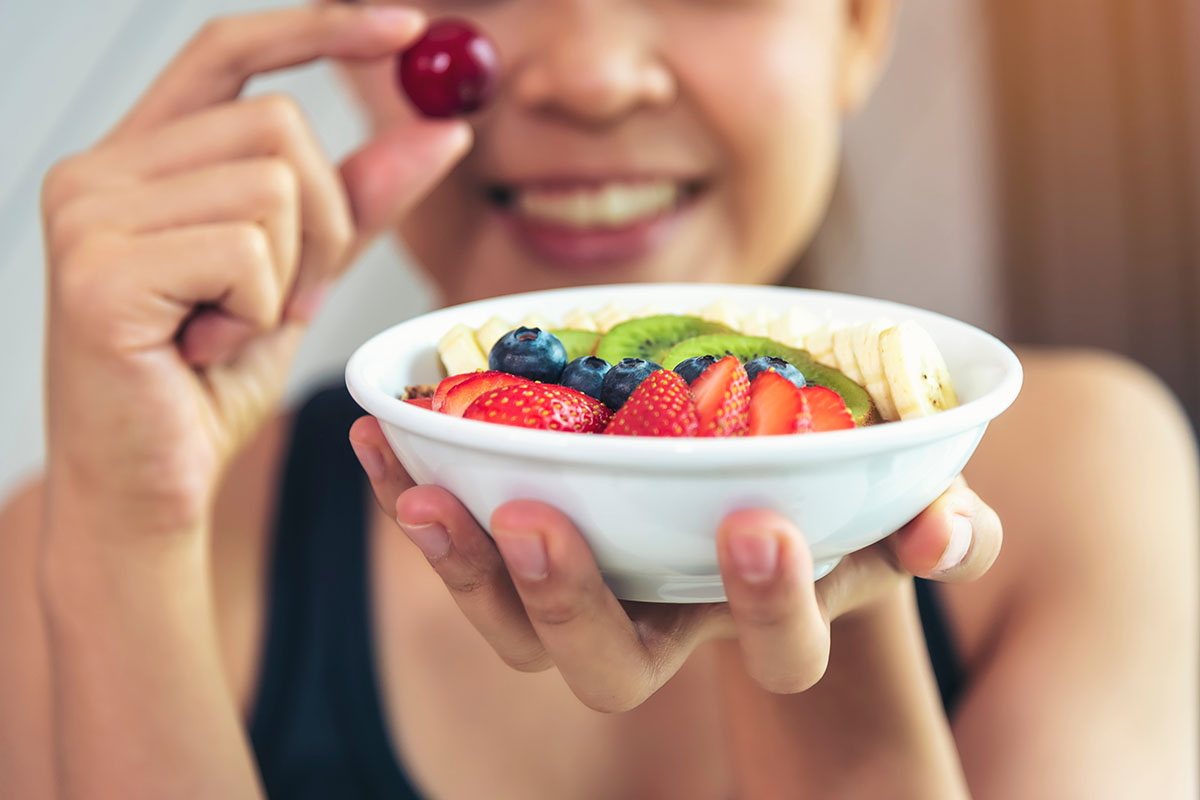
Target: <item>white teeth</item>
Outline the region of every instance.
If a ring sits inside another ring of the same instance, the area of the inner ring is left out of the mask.
[[[674,207],[679,197],[679,186],[670,180],[638,183],[609,183],[594,188],[565,190],[527,189],[517,190],[515,208],[526,217],[577,227],[618,227],[637,220],[658,215]]]

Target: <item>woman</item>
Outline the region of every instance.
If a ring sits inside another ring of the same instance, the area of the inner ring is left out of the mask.
[[[340,392],[320,395],[291,421],[272,417],[291,353],[326,288],[373,236],[396,229],[450,302],[549,286],[628,280],[777,281],[813,235],[834,180],[840,120],[864,100],[884,60],[894,8],[891,0],[595,3],[582,0],[515,1],[464,7],[497,42],[507,66],[500,97],[474,124],[412,120],[392,85],[390,57],[420,34],[424,18],[396,5],[325,5],[217,21],[203,30],[102,143],[54,168],[43,189],[49,277],[46,475],[3,511],[0,783],[14,796],[261,797],[402,796],[411,784],[427,797],[963,797],[1189,796],[1195,757],[1195,454],[1186,423],[1167,393],[1141,370],[1102,355],[1026,352],[1027,390],[995,425],[972,463],[971,483],[1004,518],[1011,536],[1000,563],[997,515],[961,482],[896,535],[850,559],[814,587],[804,541],[788,522],[761,510],[740,511],[719,522],[718,547],[730,604],[692,607],[622,606],[607,592],[571,522],[547,506],[517,501],[494,515],[495,545],[452,497],[434,487],[411,488],[368,417],[348,430],[379,505],[368,511],[343,437],[355,415]],[[284,97],[237,99],[250,75],[319,58],[340,58],[373,123],[374,137],[335,170],[320,153],[300,112]],[[912,573],[945,581],[942,606],[965,682],[950,725],[916,630],[937,615],[913,603]],[[625,235],[598,232],[602,218],[550,224],[554,202],[624,183],[649,184],[673,200],[649,218],[617,210]]]

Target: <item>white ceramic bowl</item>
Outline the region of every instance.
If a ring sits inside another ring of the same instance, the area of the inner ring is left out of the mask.
[[[939,496],[966,464],[989,423],[1015,400],[1023,378],[1020,363],[1003,343],[976,328],[938,314],[875,299],[798,289],[695,284],[586,287],[507,296],[436,311],[394,326],[361,345],[349,361],[345,377],[351,394],[364,409],[378,418],[395,453],[417,484],[438,484],[455,494],[486,529],[494,508],[515,498],[538,499],[563,510],[586,536],[608,585],[622,599],[665,602],[707,602],[725,599],[715,554],[715,525],[728,511],[748,507],[772,508],[791,519],[806,535],[819,579],[845,555],[888,536]],[[852,322],[883,318],[917,321],[932,335],[946,359],[962,405],[931,417],[852,430],[803,435],[728,439],[645,439],[526,430],[437,414],[397,400],[407,385],[437,382],[441,374],[435,345],[456,322],[478,328],[493,316],[517,321],[536,311],[554,321],[573,308],[598,309],[613,300],[633,310],[650,304],[661,312],[693,313],[720,298],[748,311],[761,308],[782,312],[799,305],[824,318]]]

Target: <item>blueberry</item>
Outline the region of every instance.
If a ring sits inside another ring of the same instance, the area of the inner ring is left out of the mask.
[[[804,388],[806,384],[806,379],[799,369],[785,360],[777,357],[768,357],[764,356],[749,362],[744,366],[751,383],[759,373],[769,370],[773,370],[781,376],[787,379],[799,388]]]
[[[489,356],[489,369],[547,383],[557,383],[567,363],[566,349],[557,337],[538,328],[520,327],[502,336],[491,349]]]
[[[610,368],[604,377],[601,389],[601,401],[612,410],[619,409],[643,380],[654,372],[663,369],[660,365],[640,359],[632,358],[625,358]]]
[[[575,390],[599,400],[601,396],[601,390],[604,378],[611,368],[608,362],[595,356],[581,356],[567,364],[560,377],[559,382],[564,386]]]
[[[717,362],[717,357],[712,355],[705,355],[689,358],[679,363],[673,370],[684,379],[690,385],[710,366]]]

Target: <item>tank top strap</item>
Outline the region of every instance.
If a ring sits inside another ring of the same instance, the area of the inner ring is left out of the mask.
[[[342,386],[315,393],[297,412],[285,464],[274,535],[267,629],[258,694],[250,725],[250,736],[268,796],[274,799],[348,797],[405,799],[419,797],[398,765],[385,721],[373,651],[366,509],[370,490],[347,439],[349,427],[363,413]]]
[[[937,589],[937,583],[918,578],[914,581],[919,614],[931,663],[946,715],[952,716],[962,695],[965,685],[965,674]]]

